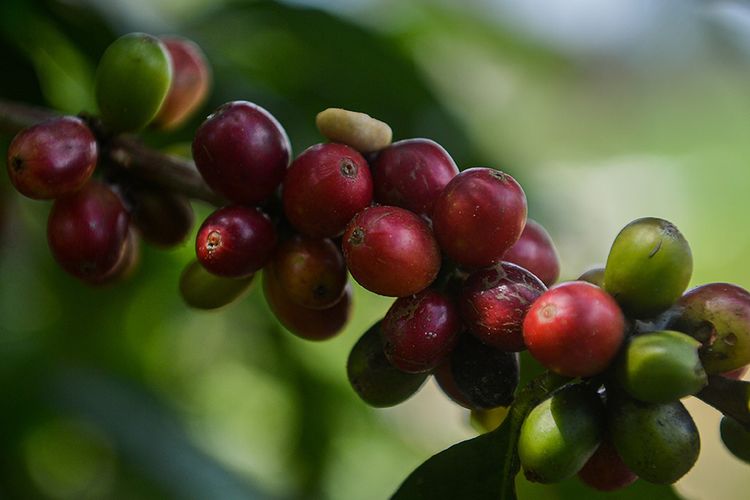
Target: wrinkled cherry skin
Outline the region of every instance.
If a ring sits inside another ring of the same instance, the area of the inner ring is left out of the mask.
[[[380,295],[402,297],[414,294],[428,287],[435,279],[440,269],[441,259],[439,248],[426,222],[415,214],[402,208],[386,206],[377,206],[365,209],[352,219],[343,236],[343,250],[348,269],[356,281],[365,288]]]
[[[389,361],[397,368],[408,373],[422,373],[432,370],[442,363],[455,345],[461,328],[461,322],[457,308],[449,297],[437,291],[428,289],[412,296],[399,298],[394,303],[384,317],[381,328],[384,341],[384,352]]]
[[[547,368],[563,376],[578,377],[588,377],[601,372],[607,368],[617,353],[623,341],[625,325],[623,314],[614,299],[600,288],[589,283],[577,281],[560,284],[550,289],[537,299],[527,313],[523,326],[523,335],[525,343],[531,355]]]
[[[472,168],[459,173],[445,188],[436,201],[433,211],[433,226],[437,240],[445,254],[459,264],[469,268],[487,267],[501,260],[502,256],[519,238],[525,225],[527,213],[527,204],[525,195],[521,187],[510,175],[488,168]]]
[[[263,272],[263,289],[265,297],[270,309],[281,324],[293,334],[303,339],[316,341],[325,340],[334,336],[342,331],[350,316],[352,301],[351,287],[347,286],[341,299],[331,308],[320,310],[305,308],[291,301],[281,288],[271,273]]]
[[[460,306],[461,314],[470,333],[486,344],[504,351],[518,352],[525,349],[522,328],[524,318],[530,306],[547,289],[538,278],[522,267],[507,262],[503,262],[473,273],[466,281],[460,295]]]
[[[49,215],[47,231],[48,243],[54,258],[63,269],[82,280],[96,282],[111,272],[121,258],[128,235],[129,223],[128,214],[119,197],[107,186],[97,181],[91,181],[81,189],[70,195],[56,200]]]
[[[238,205],[231,205],[217,210],[207,217],[198,232],[196,239],[196,256],[201,263],[210,273],[227,277],[245,277],[259,270],[271,259],[277,240],[276,232],[269,218],[257,208]]]
[[[315,309],[325,309],[333,306],[342,297],[347,281],[347,273],[341,250],[329,239],[319,239],[296,235],[279,244],[274,256],[270,268],[279,284],[289,299],[302,306]]]
[[[459,171],[454,161],[444,148],[430,139],[417,138],[399,141],[394,143],[380,152],[373,164],[373,179],[376,201],[381,204],[401,207],[423,216],[430,217],[435,200],[449,182]]]
[[[371,174],[366,161],[359,152],[346,145],[333,143],[313,145],[299,155],[290,166],[284,183],[282,196],[285,215],[291,224],[301,233],[316,237],[334,237],[340,235],[353,216],[372,202],[373,191]]]
[[[519,239],[503,256],[503,261],[514,263],[528,270],[541,280],[548,288],[557,281],[560,271],[560,261],[554,244],[550,236],[543,226],[532,219],[528,219]]]
[[[579,479],[587,485],[599,491],[615,491],[624,488],[628,486],[637,480],[638,476],[629,469],[624,463],[617,452],[613,444],[608,439],[604,439],[594,453],[578,473]]]
[[[7,157],[7,168],[11,182],[20,193],[32,199],[52,199],[69,194],[81,188],[91,176],[96,166],[98,155],[97,142],[92,132],[82,120],[76,117],[67,116],[49,120],[25,129],[18,133],[9,146]]]
[[[272,195],[283,179],[291,157],[291,146],[286,133],[277,120],[261,106],[245,101],[233,101],[220,107],[204,121],[195,134],[192,146],[193,157],[197,167],[207,184],[216,192],[234,202],[253,205],[261,203]]]

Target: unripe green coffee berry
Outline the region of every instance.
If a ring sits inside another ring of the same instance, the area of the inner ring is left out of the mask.
[[[188,306],[199,309],[210,310],[219,308],[229,304],[238,299],[251,285],[254,275],[242,278],[229,278],[215,275],[207,271],[198,261],[194,260],[185,267],[180,277],[179,290],[184,301]]]
[[[381,322],[378,322],[365,332],[351,350],[347,364],[347,373],[351,386],[363,401],[374,407],[388,407],[397,405],[412,396],[425,383],[428,373],[414,374],[402,372],[390,364],[385,355],[380,330]]]
[[[158,38],[142,33],[130,33],[114,41],[107,49],[100,60],[96,75],[95,93],[101,116],[106,126],[115,132],[135,131],[145,126],[156,116],[169,90],[172,76],[172,71],[168,53],[164,45]]]
[[[604,423],[604,409],[598,395],[587,387],[576,385],[559,391],[533,409],[528,415],[521,428],[518,444],[519,457],[526,476],[529,480],[545,483],[557,482],[576,474],[596,450],[603,435]]]
[[[723,416],[720,425],[720,432],[722,441],[728,450],[735,456],[741,460],[750,464],[750,431],[744,428],[740,423],[728,416]]]
[[[604,267],[594,267],[584,272],[577,280],[580,281],[585,281],[593,284],[597,286],[602,287],[604,282],[604,275],[605,271]]]
[[[617,363],[617,378],[621,386],[633,397],[644,402],[665,403],[696,393],[707,384],[707,377],[697,353],[701,343],[686,334],[673,331],[660,331],[634,336]]]
[[[690,470],[697,460],[700,449],[700,438],[694,422],[687,410],[679,401],[663,404],[646,403],[635,400],[622,393],[615,394],[610,389],[607,402],[608,426],[610,436],[622,460],[633,472],[646,481],[659,484],[670,484],[675,482]]]
[[[604,289],[614,297],[628,315],[640,318],[648,318],[668,308],[677,300],[687,287],[692,273],[692,256],[690,248],[684,237],[674,225],[662,219],[654,218],[641,218],[630,223],[622,229],[613,242],[606,264],[604,278]]]

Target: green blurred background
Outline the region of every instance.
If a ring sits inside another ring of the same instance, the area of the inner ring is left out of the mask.
[[[208,103],[193,121],[172,135],[149,132],[144,139],[157,148],[187,142],[203,116],[222,102],[237,99],[253,100],[273,112],[288,130],[295,152],[322,140],[314,128],[315,113],[334,105],[364,111],[391,124],[396,138],[430,137],[444,144],[462,168],[485,164],[507,170],[523,184],[529,198],[531,216],[544,223],[557,243],[568,280],[604,260],[617,230],[635,217],[658,216],[674,221],[691,243],[695,260],[694,284],[723,280],[750,287],[750,39],[750,6],[746,2],[669,0],[507,0],[501,1],[297,0],[285,2],[186,0],[3,0],[0,4],[0,98],[48,105],[64,112],[94,111],[91,92],[95,62],[115,36],[131,31],[184,34],[201,44],[214,68],[215,86]],[[187,310],[175,290],[180,270],[194,255],[190,242],[169,252],[145,248],[140,272],[126,284],[100,289],[87,289],[55,266],[44,241],[48,204],[23,199],[10,190],[5,175],[0,182],[0,499],[259,499],[270,498],[379,499],[388,497],[413,468],[434,453],[474,434],[465,411],[448,402],[430,381],[416,397],[397,408],[373,411],[358,400],[346,382],[345,357],[360,334],[384,313],[391,300],[357,291],[354,317],[342,335],[325,343],[306,343],[283,331],[270,314],[257,287],[241,302],[215,314]],[[746,499],[750,481],[747,466],[731,458],[718,439],[718,414],[693,400],[686,400],[702,432],[703,450],[697,466],[676,486],[680,495],[693,499]],[[520,482],[521,498],[598,498],[571,482],[561,486],[533,487]],[[611,498],[657,498],[635,487]],[[195,204],[200,219],[210,207]],[[3,156],[10,137],[0,136]]]

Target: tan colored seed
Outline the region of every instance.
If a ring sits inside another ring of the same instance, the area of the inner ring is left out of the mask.
[[[390,145],[392,138],[392,131],[388,124],[373,118],[366,114],[338,108],[329,108],[317,114],[316,125],[322,135],[331,141],[346,144],[363,153],[378,151]]]

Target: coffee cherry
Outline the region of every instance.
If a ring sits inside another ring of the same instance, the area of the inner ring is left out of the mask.
[[[141,245],[140,238],[135,230],[131,226],[119,257],[116,263],[109,272],[102,276],[89,278],[85,280],[88,284],[95,285],[107,285],[124,281],[131,277],[139,267],[141,258]]]
[[[325,309],[331,307],[342,298],[347,281],[347,273],[343,258],[339,249],[330,239],[317,239],[296,235],[279,245],[272,260],[270,270],[289,299],[302,306],[314,309]]]
[[[286,133],[277,120],[261,106],[245,101],[235,101],[224,104],[208,117],[198,129],[193,140],[192,151],[197,168],[208,185],[216,192],[234,202],[252,205],[258,204],[271,197],[283,179],[291,156],[291,146]]]
[[[396,142],[380,152],[373,164],[373,177],[375,200],[380,204],[397,206],[408,209],[419,215],[430,217],[436,199],[450,181],[459,171],[454,161],[443,147],[430,139],[410,139]]]
[[[687,333],[702,343],[699,353],[704,369],[709,375],[734,370],[750,364],[750,293],[736,285],[724,283],[713,283],[694,288],[683,296],[669,313],[674,317],[669,323],[669,328]]]
[[[651,317],[669,308],[687,288],[692,272],[692,256],[690,248],[684,237],[674,225],[662,219],[654,218],[642,218],[629,223],[617,236],[610,251],[605,269],[604,289],[616,299],[626,314],[641,318]]]
[[[373,118],[366,114],[337,108],[329,108],[316,115],[316,125],[320,132],[328,139],[333,142],[345,144],[362,153],[368,153],[380,150],[391,144],[392,134],[391,128],[385,123]]]
[[[707,377],[698,356],[698,349],[700,342],[685,334],[673,331],[660,331],[634,336],[617,363],[617,379],[622,387],[633,397],[642,401],[656,403],[666,403],[696,393],[707,384]]]
[[[686,408],[678,401],[664,404],[639,402],[630,398],[623,394],[615,394],[610,389],[607,402],[608,426],[611,438],[618,453],[627,467],[644,480],[659,484],[670,484],[675,482],[690,470],[697,460],[700,449],[700,440],[697,428]]]
[[[155,125],[163,129],[172,129],[182,124],[204,101],[208,93],[211,81],[211,72],[205,56],[199,46],[190,40],[181,37],[171,36],[164,36],[160,38],[169,54],[172,71],[172,80],[166,97],[154,121]]]
[[[426,222],[411,212],[397,207],[383,206],[366,208],[352,220],[344,233],[342,246],[347,266],[355,280],[365,288],[380,295],[402,297],[414,294],[428,287],[435,280],[441,265],[441,256],[436,242]]]
[[[625,324],[623,315],[617,304],[606,292],[592,284],[578,281],[565,283],[553,287],[536,300],[527,313],[523,326],[523,336],[526,345],[533,357],[546,367],[561,375],[573,377],[586,377],[594,375],[604,370],[614,358],[623,340]]]
[[[622,460],[614,446],[609,439],[604,439],[593,455],[589,459],[584,466],[578,473],[579,479],[587,485],[597,490],[606,492],[619,490],[628,486],[637,480],[638,476],[632,472]]]
[[[595,285],[602,288],[604,281],[604,274],[605,270],[604,267],[595,267],[584,272],[576,281],[584,281]]]
[[[71,193],[81,188],[91,176],[97,164],[98,154],[97,142],[93,134],[84,122],[77,117],[67,116],[49,120],[25,129],[17,134],[8,148],[7,161],[7,169],[11,182],[20,193],[32,199],[54,199]]]
[[[745,366],[731,371],[720,373],[721,376],[732,379],[737,380],[742,380],[745,374],[747,373],[749,366]]]
[[[303,339],[316,341],[325,340],[334,336],[342,331],[350,316],[352,298],[351,287],[347,286],[341,299],[333,307],[322,310],[309,309],[298,305],[287,297],[271,273],[263,272],[263,292],[269,307],[281,324],[293,334]]]
[[[369,168],[364,158],[355,150],[343,144],[328,143],[315,145],[307,149],[294,160],[287,173],[283,188],[283,204],[286,217],[297,230],[304,234],[315,237],[334,237],[342,233],[347,224],[356,213],[370,205],[372,198],[372,181]]]
[[[472,409],[470,402],[466,398],[458,387],[453,376],[451,361],[451,357],[449,355],[445,361],[436,368],[433,373],[435,380],[439,387],[447,397],[455,403],[467,409]]]
[[[518,454],[526,478],[533,482],[550,483],[557,482],[572,476],[579,471],[594,453],[600,443],[604,430],[604,409],[600,399],[596,392],[579,384],[571,387],[563,388],[534,408],[528,415],[522,425],[518,441]]]
[[[181,274],[179,282],[179,291],[184,302],[189,306],[197,309],[210,310],[220,308],[235,301],[245,293],[253,282],[254,274],[243,278],[228,278],[209,273],[197,260],[193,260],[185,267]]]
[[[72,194],[56,200],[49,215],[47,231],[48,243],[54,258],[62,268],[71,274],[85,281],[95,281],[104,277],[114,268],[121,256],[128,233],[128,215],[118,196],[105,185],[97,181],[90,181],[84,187]]]
[[[525,269],[507,262],[503,262],[476,272],[469,277],[461,291],[460,300],[461,313],[469,331],[487,345],[506,351],[520,351],[525,349],[522,328],[524,318],[530,306],[546,289],[543,283],[535,276]]]
[[[131,213],[132,221],[139,231],[144,240],[153,245],[165,248],[173,247],[185,241],[192,229],[194,221],[194,215],[192,207],[188,198],[173,192],[140,187],[127,194],[131,204]]]
[[[458,310],[450,298],[438,291],[427,289],[415,295],[400,298],[394,302],[383,319],[382,328],[385,355],[396,368],[409,373],[420,373],[430,371],[443,362],[456,343],[461,326]]]
[[[347,372],[349,381],[352,387],[361,399],[371,406],[376,407],[387,407],[394,406],[408,399],[420,389],[427,377],[426,373],[418,374],[406,373],[397,369],[387,360],[383,350],[383,344],[380,331],[380,321],[364,333],[351,350],[347,363]]]
[[[524,227],[527,212],[526,197],[521,187],[510,175],[488,168],[473,168],[464,171],[452,179],[436,200],[433,210],[433,225],[436,238],[445,254],[459,264],[470,268],[485,267],[501,260],[504,253],[518,240]]]
[[[507,406],[512,403],[514,393],[519,381],[519,362],[517,353],[503,352],[485,345],[471,335],[462,334],[450,357],[450,362],[454,381],[460,392],[468,402],[471,409],[489,409],[501,406]]]
[[[541,280],[546,286],[550,286],[557,281],[560,271],[560,263],[556,248],[550,236],[543,226],[531,219],[527,219],[526,224],[517,242],[511,246],[503,256],[503,260],[520,266],[528,270]]]
[[[734,456],[747,463],[750,464],[750,432],[738,422],[732,418],[727,416],[723,416],[720,425],[720,431],[721,439],[725,446]]]
[[[261,269],[271,259],[276,243],[276,232],[269,218],[258,209],[239,205],[231,205],[217,210],[206,219],[199,230],[196,239],[196,252],[198,259],[205,268],[216,275],[235,278],[249,275]]]
[[[102,119],[107,127],[116,132],[135,131],[145,126],[155,117],[168,93],[172,77],[170,58],[164,44],[155,37],[142,33],[130,33],[119,38],[107,48],[98,65],[95,84],[95,93]]]

